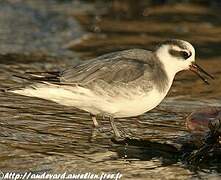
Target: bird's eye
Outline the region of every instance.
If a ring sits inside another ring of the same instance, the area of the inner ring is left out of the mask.
[[[184,59],[188,59],[191,55],[192,54],[185,51],[181,51],[182,53],[182,55]]]
[[[191,52],[184,51],[180,51],[172,49],[170,49],[169,52],[169,54],[173,56],[179,58],[187,60],[185,59],[187,59],[192,55]]]

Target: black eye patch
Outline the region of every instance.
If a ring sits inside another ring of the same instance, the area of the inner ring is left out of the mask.
[[[169,53],[173,56],[179,58],[187,59],[192,55],[190,51],[190,53],[188,53],[185,51],[179,51],[171,49],[170,48]]]

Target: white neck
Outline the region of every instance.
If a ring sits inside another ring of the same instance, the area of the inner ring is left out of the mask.
[[[156,53],[156,55],[161,62],[164,66],[164,67],[169,79],[169,81],[173,80],[176,73],[179,72],[179,68],[178,70],[176,66],[173,62],[172,64],[173,61],[171,61],[171,57],[168,53],[167,51],[166,53],[164,48],[160,48]]]

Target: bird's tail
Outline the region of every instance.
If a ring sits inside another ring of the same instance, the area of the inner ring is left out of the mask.
[[[12,76],[20,79],[25,80],[25,84],[24,82],[23,85],[16,86],[7,88],[0,88],[0,91],[3,92],[14,92],[18,90],[21,90],[25,88],[30,87],[32,88],[35,87],[33,84],[40,83],[50,83],[57,82],[61,81],[59,79],[60,72],[58,71],[55,71],[51,72],[26,72],[22,74],[15,74]]]
[[[23,74],[16,74],[12,76],[22,79],[24,79],[30,81],[41,82],[39,81],[52,82],[57,82],[59,81],[59,77],[60,73],[59,71],[55,71],[49,72],[50,71],[46,72],[26,72]]]

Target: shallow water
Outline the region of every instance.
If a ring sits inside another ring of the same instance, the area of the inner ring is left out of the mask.
[[[161,151],[157,147],[145,148],[137,146],[120,145],[111,141],[112,136],[112,132],[100,133],[97,137],[90,141],[92,122],[88,114],[70,107],[65,107],[49,101],[7,93],[0,92],[0,110],[1,114],[0,127],[0,170],[4,172],[10,171],[25,172],[25,171],[62,173],[66,171],[71,173],[88,172],[98,173],[105,172],[119,172],[123,174],[123,179],[190,179],[211,178],[218,179],[220,175],[220,164],[211,163],[202,165],[197,169],[191,167],[185,164],[171,152],[166,150],[167,146],[162,146]],[[185,137],[188,133],[185,127],[185,119],[189,113],[199,108],[209,106],[221,106],[221,80],[220,61],[218,55],[214,57],[208,53],[199,64],[206,68],[209,72],[215,76],[216,80],[212,81],[210,86],[206,85],[193,74],[186,72],[178,74],[170,92],[164,101],[155,109],[139,117],[120,119],[116,121],[118,128],[122,130],[127,134],[135,138],[139,138],[158,143],[165,143],[179,148],[180,142],[176,141],[181,137]],[[67,67],[80,59],[78,54],[62,48],[67,44],[67,39],[75,38],[85,34],[84,28],[79,25],[79,31],[78,33],[70,27],[66,29],[69,33],[64,33],[62,29],[55,29],[59,32],[46,35],[49,40],[46,40],[45,45],[40,44],[44,51],[36,52],[38,46],[34,43],[43,43],[39,40],[34,42],[30,48],[24,42],[22,47],[18,45],[19,40],[16,40],[16,45],[15,52],[10,50],[15,46],[1,46],[3,50],[4,54],[0,56],[0,88],[19,86],[23,81],[13,77],[12,74],[29,71],[57,70]],[[54,21],[64,16],[72,17],[74,22],[78,22],[63,9],[78,6],[82,8],[84,12],[89,10],[93,12],[93,5],[69,2],[59,4],[54,1],[48,1],[50,6],[54,5],[49,12],[45,10],[44,14],[46,19],[50,18],[46,16],[50,11],[56,12],[56,17]],[[30,15],[34,20],[37,16],[34,13],[43,11],[42,8],[43,1],[38,1],[42,3],[22,3],[22,0],[15,5],[10,0],[3,5],[11,7],[6,11],[11,14],[10,8],[20,6],[20,13],[26,13],[28,7]],[[93,47],[84,49],[82,44],[84,52],[79,55],[83,59],[89,56],[93,56]],[[110,127],[108,120],[98,119],[104,128],[109,129]],[[43,30],[39,28],[40,35],[51,30],[46,28]],[[23,36],[18,38],[25,42],[30,42],[30,39],[25,39]],[[115,49],[107,45],[105,51]],[[122,47],[115,43],[117,49]],[[40,27],[44,27],[44,24],[39,24]],[[49,43],[54,43],[53,48]],[[62,20],[55,23],[60,24]],[[12,55],[5,53],[16,53]],[[43,23],[42,19],[38,21]],[[67,35],[73,34],[73,37]],[[26,21],[19,20],[23,23]]]

